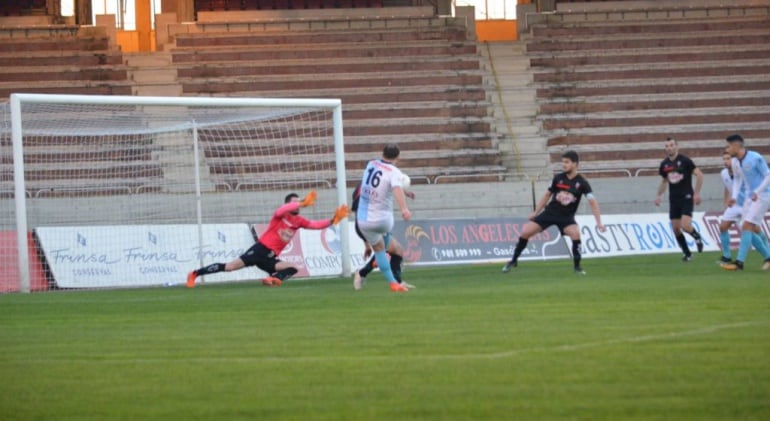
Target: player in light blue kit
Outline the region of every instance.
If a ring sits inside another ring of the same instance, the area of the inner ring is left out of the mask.
[[[388,144],[383,150],[381,159],[369,161],[364,171],[361,183],[360,197],[356,215],[358,226],[367,243],[372,247],[378,267],[389,283],[392,292],[405,292],[409,289],[398,282],[394,276],[386,252],[390,239],[392,229],[394,225],[393,204],[394,198],[401,212],[402,218],[408,221],[411,217],[411,213],[406,205],[405,194],[402,186],[403,174],[395,165],[400,153],[398,146],[394,144]],[[356,290],[360,289],[360,277],[353,282]]]
[[[766,270],[770,269],[770,250],[766,237],[761,228],[765,214],[770,204],[770,170],[764,158],[757,152],[747,150],[744,145],[744,139],[737,133],[726,138],[727,148],[732,157],[733,183],[732,197],[727,205],[736,204],[741,190],[745,189],[742,230],[738,254],[735,261],[730,263],[722,263],[722,268],[729,270],[743,270],[745,260],[752,244],[765,259],[762,269]]]
[[[724,167],[719,174],[724,186],[724,199],[725,209],[722,215],[719,226],[722,255],[718,263],[732,263],[731,249],[729,229],[734,224],[736,228],[740,228],[740,223],[742,218],[744,198],[744,191],[743,187],[737,196],[737,200],[731,205],[734,179],[732,168],[732,156],[726,148],[722,155]]]

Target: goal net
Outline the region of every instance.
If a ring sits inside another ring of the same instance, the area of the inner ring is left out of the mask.
[[[184,284],[185,274],[206,264],[234,260],[250,247],[290,192],[302,197],[313,189],[319,194],[315,206],[301,209],[307,219],[330,219],[336,206],[347,201],[340,100],[232,98],[182,98],[13,94],[9,102],[0,104],[0,150],[2,173],[0,180],[0,264],[5,269],[0,278],[0,292],[56,289],[124,287]],[[301,229],[280,257],[297,265],[301,276],[324,276],[350,273],[349,229],[345,221],[337,227],[311,232]],[[267,276],[256,267],[206,276],[202,282],[254,280]]]

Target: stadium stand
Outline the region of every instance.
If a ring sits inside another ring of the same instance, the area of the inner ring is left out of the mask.
[[[346,9],[343,13],[264,20],[264,15],[250,15],[246,12],[228,15],[199,13],[199,21],[194,29],[183,27],[184,33],[173,33],[175,45],[169,48],[185,95],[332,98],[342,98],[347,164],[353,184],[365,160],[378,156],[384,143],[398,142],[405,152],[400,163],[416,183],[499,180],[505,172],[490,124],[482,71],[475,41],[468,38],[464,23],[452,18],[434,16],[431,8],[400,8],[398,16],[388,17]],[[242,184],[240,179],[253,178],[254,174],[229,174],[214,182],[231,187]],[[226,173],[226,160],[209,159],[212,176]]]
[[[0,97],[7,98],[12,92],[43,93],[111,94],[131,95],[131,87],[120,50],[109,45],[109,39],[102,28],[94,27],[85,28],[72,25],[50,25],[10,26],[0,25]]]
[[[146,138],[129,138],[125,136],[121,139],[121,147],[118,151],[113,147],[108,148],[101,145],[92,138],[86,137],[60,136],[62,137],[32,138],[25,141],[25,185],[28,197],[94,196],[105,195],[145,193],[157,191],[156,181],[163,177],[162,165],[151,157],[151,146]],[[13,190],[13,163],[10,143],[1,142],[0,147],[3,151],[0,155],[0,192],[5,192],[5,196],[9,196]]]
[[[8,1],[0,2],[0,17],[7,16],[35,16],[44,15],[46,10],[46,0],[17,0],[15,1]]]
[[[435,16],[432,7],[387,9],[376,3],[377,15],[362,9],[315,10],[293,18],[282,11],[263,20],[248,15],[252,11],[199,12],[196,25],[183,25],[185,33],[172,33],[174,45],[158,53],[169,55],[183,95],[342,98],[347,162],[350,184],[354,184],[365,161],[379,155],[383,144],[397,141],[405,152],[400,163],[417,184],[500,180],[508,170],[501,164],[494,131],[491,127],[479,53],[462,20]],[[7,39],[0,47],[7,59],[0,66],[0,94],[6,97],[14,92],[136,95],[142,82],[130,63],[143,57],[122,54],[98,28],[61,25],[31,25],[0,28],[0,37]],[[163,165],[138,143],[127,149],[125,157],[101,156],[96,148],[84,158],[67,150],[88,151],[87,138],[82,145],[63,144],[52,138],[53,144],[27,145],[28,195],[32,197],[89,194],[134,193],[152,191],[153,177],[163,177]],[[210,150],[222,146],[220,138],[204,149],[213,183],[224,190],[246,188],[256,174],[232,170],[229,159]],[[89,166],[82,179],[67,179],[68,167]],[[12,181],[11,162],[1,163],[3,184]],[[36,151],[62,151],[54,157]],[[131,179],[128,174],[142,173],[143,177]]]
[[[0,94],[5,99],[13,92],[36,93],[127,95],[132,93],[121,51],[110,44],[108,37],[102,28],[52,24],[33,24],[21,26],[0,25]],[[87,138],[65,137],[35,141],[28,139],[25,148],[25,171],[27,179],[27,194],[31,197],[74,195],[125,194],[134,193],[156,177],[162,177],[160,165],[154,162],[147,149],[143,149],[141,142],[127,141],[125,149],[117,155],[102,151]],[[8,194],[12,191],[13,167],[9,142],[0,144],[4,151],[0,165],[0,190]]]
[[[548,150],[554,163],[559,162],[561,150],[572,148],[581,152],[581,170],[607,175],[651,175],[662,157],[662,141],[669,136],[679,139],[682,152],[697,159],[709,172],[720,169],[725,136],[734,132],[742,133],[751,147],[765,154],[770,154],[770,8],[766,2],[703,3],[649,2],[617,2],[566,3],[554,13],[540,15],[527,40],[527,51],[534,74],[543,132],[548,139]]]

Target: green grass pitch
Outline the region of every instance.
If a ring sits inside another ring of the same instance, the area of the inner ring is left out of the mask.
[[[704,253],[683,264],[675,254],[584,260],[587,276],[573,275],[570,261],[525,262],[508,274],[500,273],[501,264],[406,269],[405,278],[418,288],[406,294],[390,293],[380,273],[371,274],[363,291],[354,292],[350,278],[288,282],[278,289],[254,283],[149,289],[0,295],[0,419],[81,420],[229,420],[233,419],[360,420],[365,419],[652,420],[770,420],[770,273],[759,270],[759,257],[754,253],[744,272],[724,272],[715,263],[716,253]]]

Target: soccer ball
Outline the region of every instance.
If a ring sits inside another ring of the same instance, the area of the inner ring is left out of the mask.
[[[402,174],[401,182],[401,186],[404,190],[409,188],[411,184],[411,180],[409,176],[405,174]]]

